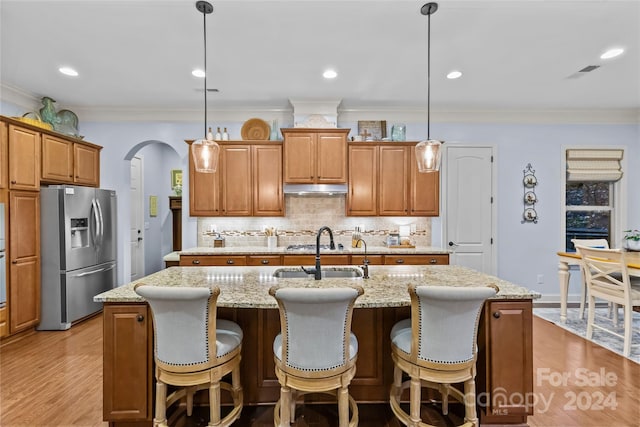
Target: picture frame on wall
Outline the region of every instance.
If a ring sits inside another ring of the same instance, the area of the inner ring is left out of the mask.
[[[182,187],[182,170],[180,169],[172,169],[171,172],[171,188],[174,189],[178,186]]]
[[[368,120],[366,121],[358,121],[358,135],[361,136],[363,141],[380,141],[387,137],[387,129],[386,120],[382,120],[376,121]]]

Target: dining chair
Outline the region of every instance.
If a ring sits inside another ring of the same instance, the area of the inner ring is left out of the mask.
[[[604,249],[610,249],[608,239],[571,239],[571,241],[574,245],[574,247],[580,246]],[[582,283],[580,300],[579,317],[580,319],[584,319],[585,309],[588,297],[587,292],[587,277],[584,268],[584,264],[581,260],[580,267],[582,278]],[[615,314],[617,320],[617,307],[612,307],[610,304],[610,315]]]
[[[434,427],[421,421],[421,388],[426,387],[439,390],[442,397],[442,413],[448,415],[448,399],[450,395],[465,405],[464,426],[478,426],[475,389],[478,323],[485,300],[496,295],[498,289],[494,286],[461,287],[443,286],[418,286],[412,285],[408,288],[411,299],[411,317],[395,324],[390,333],[392,357],[394,364],[394,375],[390,395],[390,405],[393,412],[400,422],[410,427]],[[409,414],[402,408],[400,402],[404,389],[409,389]],[[463,392],[450,385],[463,383]],[[410,379],[403,381],[403,373],[407,374]]]
[[[281,287],[275,286],[268,291],[277,301],[280,313],[281,331],[274,340],[273,347],[276,375],[281,386],[280,397],[274,408],[274,427],[289,427],[295,420],[295,409],[297,399],[305,394],[312,393],[328,393],[338,398],[338,427],[354,427],[358,425],[358,409],[354,399],[349,394],[348,387],[356,372],[356,363],[358,352],[358,342],[356,337],[351,331],[352,316],[355,300],[365,292],[361,286],[322,288],[294,287]]]
[[[153,422],[154,427],[167,427],[166,409],[176,402],[186,398],[187,417],[192,415],[193,399],[194,393],[200,390],[209,389],[209,398],[210,418],[208,426],[227,427],[239,418],[243,405],[243,395],[240,380],[240,364],[243,333],[239,325],[229,320],[216,319],[216,303],[220,292],[218,287],[153,286],[140,283],[134,287],[135,292],[144,298],[150,306],[153,318],[155,350],[154,348],[156,388],[155,416]],[[221,388],[231,394],[233,406],[226,416],[221,419]],[[176,390],[167,396],[167,385],[176,386]],[[231,373],[231,383],[222,380]]]
[[[623,354],[628,358],[631,349],[632,333],[633,306],[640,306],[640,281],[632,282],[627,269],[626,253],[620,249],[604,249],[576,246],[584,264],[587,281],[589,299],[588,310],[587,338],[592,339],[594,327],[618,337],[624,339]],[[622,307],[624,311],[624,336],[612,330],[595,323],[595,302],[596,298],[602,299]]]

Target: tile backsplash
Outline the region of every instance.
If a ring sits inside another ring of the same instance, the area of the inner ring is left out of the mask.
[[[266,246],[265,227],[274,227],[277,231],[279,247],[291,244],[305,244],[314,243],[317,230],[325,224],[332,229],[336,243],[341,243],[347,247],[351,246],[351,236],[356,227],[365,227],[361,237],[371,246],[381,246],[390,232],[399,232],[399,225],[410,225],[411,233],[410,238],[414,244],[421,246],[431,246],[431,220],[427,217],[351,217],[345,215],[346,196],[305,196],[285,195],[286,217],[216,217],[198,218],[197,233],[197,242],[199,247],[212,247],[215,234],[218,233],[225,238],[225,246]],[[321,241],[325,243],[326,236]]]

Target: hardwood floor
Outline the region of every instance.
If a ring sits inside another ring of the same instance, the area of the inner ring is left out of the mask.
[[[70,331],[37,332],[0,346],[0,425],[4,427],[29,426],[107,426],[102,420],[102,317],[98,316],[74,326]],[[572,334],[548,322],[534,316],[534,415],[528,418],[531,427],[630,427],[639,425],[640,415],[640,365]],[[296,427],[335,426],[335,410],[332,405],[306,405],[300,409]],[[399,427],[387,405],[360,405],[360,427]],[[272,427],[272,407],[248,407],[243,410],[243,417],[234,425],[241,427]],[[423,413],[436,425],[448,426],[457,421],[456,416],[442,417],[433,407],[425,406]],[[199,408],[191,419],[181,418],[179,424],[188,427],[206,425],[207,412]]]

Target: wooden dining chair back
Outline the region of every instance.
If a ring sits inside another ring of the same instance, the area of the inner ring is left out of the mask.
[[[418,286],[413,285],[408,288],[411,299],[411,318],[403,320],[395,324],[391,332],[392,358],[394,362],[394,379],[390,394],[390,404],[392,410],[400,422],[408,426],[431,426],[421,421],[421,387],[438,389],[442,396],[442,410],[445,416],[448,412],[448,398],[450,394],[465,406],[464,426],[478,426],[476,407],[475,388],[477,337],[479,319],[485,300],[496,295],[497,287],[484,287]],[[399,403],[403,392],[406,388],[410,388],[410,413],[405,412]],[[464,383],[464,393],[449,385],[457,383]],[[402,382],[403,373],[407,374],[410,379]]]
[[[355,300],[365,292],[361,286],[328,288],[272,287],[269,292],[277,301],[280,314],[281,332],[276,337],[273,344],[275,372],[281,386],[281,394],[274,410],[274,426],[279,427],[288,427],[295,419],[296,399],[307,393],[327,393],[337,397],[339,427],[358,426],[358,407],[348,391],[348,387],[355,374],[358,349],[357,337],[350,331]]]
[[[587,281],[589,299],[588,310],[587,338],[592,339],[594,328],[601,330],[624,339],[623,353],[627,358],[630,354],[633,329],[632,331],[633,306],[640,306],[640,283],[632,284],[627,267],[626,253],[620,249],[604,249],[576,246],[584,264]],[[624,311],[624,334],[622,335],[610,329],[595,323],[595,307],[596,297],[622,307]]]
[[[216,318],[216,303],[220,290],[216,287],[157,286],[138,284],[134,289],[136,293],[144,298],[150,306],[153,317],[154,335],[154,350],[156,386],[156,397],[154,426],[167,426],[166,409],[174,403],[186,398],[187,416],[191,416],[194,392],[205,389],[209,389],[210,420],[208,426],[225,427],[231,425],[240,415],[243,405],[243,396],[240,381],[240,363],[243,332],[239,325],[231,321]],[[225,417],[221,419],[221,388],[229,392],[233,400],[233,408]],[[167,397],[167,385],[179,386]],[[231,383],[223,381],[224,376],[231,374]]]
[[[584,268],[584,264],[581,260],[580,264],[580,268],[582,276],[582,281],[580,301],[579,314],[579,318],[583,320],[585,311],[588,298],[587,291],[587,277]],[[571,239],[571,241],[577,249],[577,246],[589,247],[603,249],[609,249],[609,243],[607,239]]]

